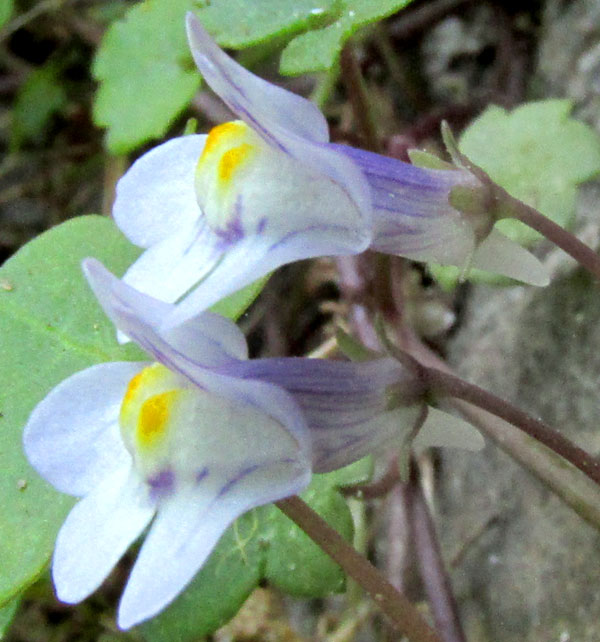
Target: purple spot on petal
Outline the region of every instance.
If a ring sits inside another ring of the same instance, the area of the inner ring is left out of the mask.
[[[242,223],[242,201],[241,196],[238,196],[235,203],[235,209],[234,216],[229,220],[224,228],[216,229],[215,233],[219,238],[221,240],[224,247],[222,249],[235,244],[244,238],[244,229]]]
[[[195,478],[196,483],[198,483],[198,484],[206,478],[209,472],[208,467],[204,467],[196,473]]]
[[[172,492],[175,484],[175,475],[173,471],[169,469],[165,469],[148,478],[147,482],[150,487],[152,496],[156,498],[162,497]]]
[[[267,224],[267,217],[262,217],[259,221],[256,232],[257,234],[261,234],[265,231]]]

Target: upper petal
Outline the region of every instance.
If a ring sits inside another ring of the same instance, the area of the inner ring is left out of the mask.
[[[143,363],[121,362],[99,364],[71,376],[56,387],[36,407],[30,416],[24,431],[24,448],[29,461],[42,476],[60,491],[73,495],[80,496],[87,494],[103,479],[130,462],[130,457],[120,437],[118,419],[121,402],[130,379],[147,364]]]
[[[59,532],[52,562],[52,574],[58,598],[67,603],[79,602],[96,590],[133,541],[139,536],[151,519],[155,511],[155,507],[149,496],[147,489],[131,468],[130,464],[121,467],[111,473],[88,494],[74,506]]]
[[[201,213],[197,203],[194,185],[194,174],[197,162],[201,155],[206,139],[205,135],[189,135],[173,139],[151,150],[138,159],[117,183],[116,198],[113,208],[113,216],[117,224],[130,241],[142,247],[149,247],[161,241],[165,238],[193,225]]]
[[[161,350],[153,344],[158,343],[171,353],[175,354],[184,354],[198,365],[209,368],[225,363],[233,359],[246,358],[247,354],[246,342],[244,336],[234,323],[218,315],[207,312],[175,328],[159,337],[157,332],[174,308],[174,306],[141,293],[115,277],[96,259],[86,259],[82,264],[85,275],[104,310],[122,333],[137,341],[145,349],[158,358]]]
[[[201,388],[221,396],[251,404],[284,425],[295,437],[307,453],[311,450],[304,418],[296,402],[279,386],[260,381],[247,380],[228,374],[227,365],[234,363],[244,363],[238,357],[245,357],[245,345],[239,331],[233,322],[218,315],[207,313],[183,326],[165,330],[163,326],[164,315],[174,307],[138,292],[115,277],[96,260],[87,258],[84,262],[84,272],[103,308],[119,329],[136,342],[159,362],[183,376]],[[209,325],[206,333],[203,327],[204,323]]]
[[[187,17],[188,37],[195,61],[207,82],[236,115],[253,128],[260,137],[273,148],[289,156],[312,171],[314,175],[323,175],[340,186],[354,204],[365,223],[370,224],[371,208],[369,189],[364,176],[352,161],[327,145],[328,135],[327,123],[317,107],[305,99],[284,90],[252,74],[226,55],[216,44],[191,13]]]
[[[328,127],[325,119],[317,107],[307,100],[255,76],[224,53],[209,35],[192,13],[187,14],[187,30],[189,42],[195,62],[206,81],[228,106],[234,112],[262,133],[267,132],[274,126],[279,126],[301,137],[318,142],[328,142]]]

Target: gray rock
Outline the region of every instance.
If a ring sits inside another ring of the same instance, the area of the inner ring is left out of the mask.
[[[440,488],[442,493],[438,525],[445,550],[452,556],[460,553],[461,561],[452,575],[462,610],[469,640],[502,642],[559,641],[596,642],[600,637],[600,580],[599,533],[556,498],[545,487],[491,443],[481,454],[445,454]],[[600,374],[600,304],[597,286],[579,272],[560,278],[544,290],[517,288],[497,291],[482,287],[476,288],[469,302],[466,323],[452,346],[451,359],[465,377],[509,399],[568,434],[592,452],[600,452],[599,410],[596,396]]]
[[[600,635],[600,534],[496,446],[489,443],[481,454],[443,453],[437,523],[447,560],[455,559],[452,576],[469,642],[598,642]],[[489,389],[548,422],[594,454],[600,453],[600,411],[598,400],[600,373],[600,288],[580,271],[574,271],[562,253],[555,251],[545,258],[557,273],[552,285],[544,289],[518,287],[500,290],[480,286],[472,289],[460,330],[450,347],[450,362],[466,378]],[[600,0],[565,3],[548,1],[539,56],[536,93],[546,96],[568,96],[576,102],[576,114],[600,130]],[[592,246],[597,245],[600,220],[598,188],[586,188],[579,203],[579,231]]]

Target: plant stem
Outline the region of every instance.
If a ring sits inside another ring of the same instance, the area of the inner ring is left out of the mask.
[[[458,608],[443,561],[435,529],[421,486],[416,464],[413,460],[409,481],[404,490],[405,503],[413,546],[416,553],[420,573],[428,598],[437,628],[444,642],[467,642],[458,614]]]
[[[426,379],[428,389],[434,394],[452,397],[472,404],[512,424],[558,454],[580,470],[596,484],[600,485],[600,463],[597,459],[565,437],[558,431],[502,399],[478,386],[465,381],[455,376],[436,369],[420,366],[422,375]]]
[[[306,533],[335,561],[340,565],[345,572],[364,588],[400,631],[412,642],[442,642],[438,634],[427,625],[415,607],[384,578],[382,574],[350,545],[299,497],[295,496],[276,502],[277,507]]]
[[[424,397],[440,395],[462,400],[474,405],[504,420],[521,430],[564,458],[600,486],[600,461],[562,435],[560,432],[490,392],[474,384],[468,382],[448,372],[424,365],[421,361],[407,351],[397,348],[386,336],[381,319],[376,323],[379,337],[386,350],[408,369],[413,371],[416,378],[420,380]]]
[[[381,152],[380,143],[377,134],[377,130],[373,119],[368,97],[352,45],[349,41],[343,48],[340,57],[340,63],[342,75],[357,126],[364,141],[366,147],[372,151]]]
[[[513,217],[535,230],[559,247],[573,258],[584,268],[600,281],[600,256],[575,236],[530,206],[511,196],[507,193],[505,197],[511,208],[514,212]]]
[[[451,397],[448,401],[500,448],[537,478],[576,512],[581,517],[596,528],[600,530],[600,487],[557,454],[511,424],[471,404]],[[409,332],[407,336],[407,345],[412,356],[417,357],[420,363],[451,373],[447,364]]]

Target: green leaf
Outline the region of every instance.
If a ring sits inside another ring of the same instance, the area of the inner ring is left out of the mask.
[[[462,134],[459,145],[460,151],[485,170],[493,180],[502,186],[512,195],[532,206],[563,227],[569,227],[574,220],[577,185],[600,173],[600,139],[594,130],[587,125],[569,117],[573,104],[568,100],[552,99],[525,104],[509,112],[498,106],[488,107]],[[539,234],[517,221],[506,219],[497,224],[498,229],[521,244],[529,245],[539,239]]]
[[[237,319],[253,302],[260,293],[266,284],[270,275],[261,278],[238,291],[226,297],[211,307],[211,311],[222,315],[231,319]]]
[[[4,639],[9,630],[11,624],[15,615],[20,602],[21,597],[16,597],[4,606],[0,608],[0,641]]]
[[[197,11],[197,15],[205,27],[222,47],[243,48],[281,36],[290,35],[320,25],[335,12],[338,0],[211,0],[206,6]]]
[[[193,0],[147,0],[132,7],[123,19],[112,24],[105,34],[94,62],[93,72],[100,84],[94,107],[95,123],[108,129],[106,143],[110,151],[121,155],[151,139],[163,136],[170,125],[191,99],[199,85],[200,77],[192,64],[185,33],[185,13],[196,5]]]
[[[139,252],[120,234],[110,219],[90,216],[71,220],[47,232],[25,246],[0,268],[0,431],[2,438],[0,453],[0,503],[4,509],[0,524],[0,605],[36,579],[48,561],[57,531],[74,499],[55,491],[31,469],[22,452],[21,432],[31,410],[54,386],[73,373],[100,362],[140,358],[141,352],[132,345],[121,346],[116,342],[114,328],[97,303],[81,272],[80,261],[87,256],[96,256],[120,275]]]
[[[323,28],[309,31],[294,38],[282,53],[280,68],[281,74],[296,75],[304,73],[329,70],[336,63],[345,41],[355,33],[359,28],[384,18],[407,6],[413,0],[339,0],[337,4],[338,14],[335,20]]]
[[[11,17],[14,10],[14,0],[3,0],[0,3],[0,28],[2,28],[8,21]]]
[[[141,625],[140,629],[147,642],[191,642],[211,633],[228,621],[239,609],[252,590],[264,579],[294,595],[321,597],[343,589],[345,580],[342,571],[308,537],[274,506],[266,506],[251,511],[237,520],[224,535],[208,560],[187,589],[166,609],[155,618]],[[302,497],[347,539],[351,539],[353,530],[351,516],[345,501],[337,489],[341,486],[368,481],[372,473],[372,462],[369,457],[345,468],[326,475],[315,475],[311,484]]]
[[[267,554],[265,577],[271,584],[292,595],[307,597],[320,597],[343,591],[345,587],[345,576],[341,568],[325,553],[297,526],[273,506],[274,513],[269,536],[270,545]],[[345,500],[338,490],[341,486],[368,481],[372,473],[372,465],[371,458],[366,458],[343,469],[322,475],[315,475],[308,489],[301,495],[304,500],[347,540],[351,541],[353,534],[353,521]]]
[[[11,143],[11,149],[17,148],[25,141],[41,142],[43,135],[52,116],[63,108],[67,99],[64,89],[60,82],[57,65],[51,62],[31,72],[17,94],[12,114]]]

